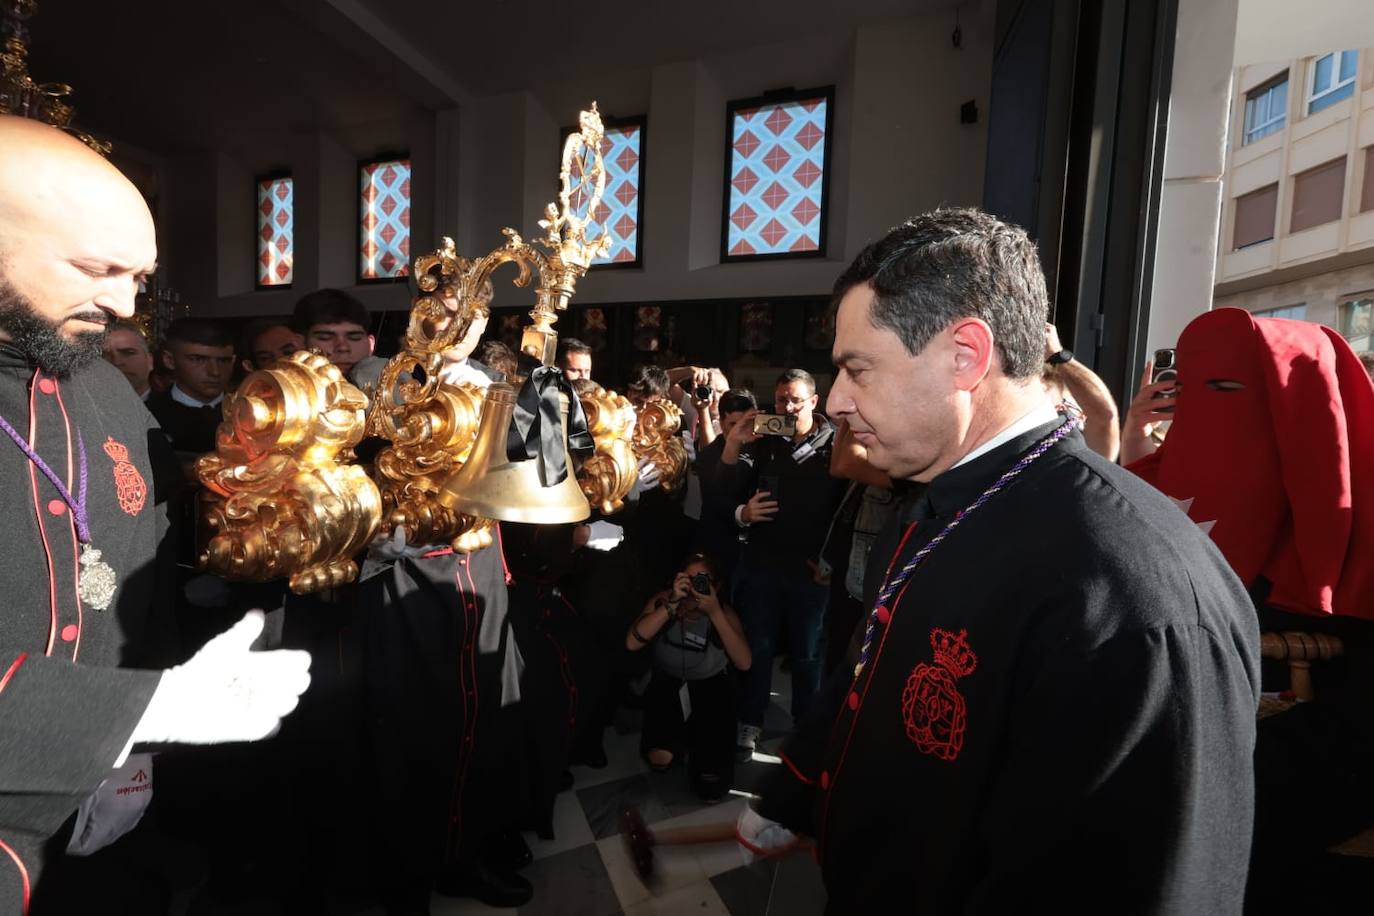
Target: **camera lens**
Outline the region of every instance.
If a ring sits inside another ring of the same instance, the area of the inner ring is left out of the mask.
[[[694,393],[697,400],[702,401],[708,400],[711,396],[712,390],[709,386],[699,385],[694,388]]]

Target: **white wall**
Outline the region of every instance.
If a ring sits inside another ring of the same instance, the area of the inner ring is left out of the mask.
[[[575,122],[577,111],[595,99],[607,115],[648,115],[642,268],[595,271],[579,285],[578,301],[603,303],[824,293],[862,245],[906,217],[941,204],[976,205],[981,202],[991,61],[991,36],[975,22],[966,23],[962,50],[950,47],[947,15],[864,26],[855,31],[759,47],[715,58],[664,63],[650,69],[571,76],[555,85],[475,101],[460,110],[406,113],[345,137],[316,131],[265,137],[255,161],[191,156],[174,174],[192,184],[214,183],[213,208],[183,206],[175,213],[174,235],[202,239],[202,245],[183,244],[168,267],[199,315],[246,315],[288,312],[298,296],[324,285],[347,287],[373,309],[406,307],[409,297],[402,286],[352,286],[356,268],[356,161],[383,149],[410,149],[414,163],[412,255],[435,248],[442,234],[454,235],[461,253],[475,257],[501,244],[504,225],[534,236],[544,205],[556,196],[560,127]],[[727,101],[786,86],[802,88],[836,85],[827,248],[825,258],[721,265],[719,260]],[[296,179],[295,285],[288,291],[254,291],[252,175],[276,167],[290,167]],[[496,305],[524,304],[533,297],[499,282]],[[973,98],[982,114],[976,125],[959,124],[959,106]],[[203,202],[207,194],[194,188],[177,198]]]
[[[1173,346],[1189,321],[1211,307],[1222,199],[1222,188],[1231,88],[1231,62],[1227,54],[1215,54],[1215,48],[1232,48],[1237,20],[1237,0],[1184,0],[1179,6],[1153,285],[1146,345],[1148,350]]]

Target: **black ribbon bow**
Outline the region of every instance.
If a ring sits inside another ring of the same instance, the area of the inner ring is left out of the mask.
[[[555,367],[540,367],[533,371],[519,392],[507,440],[507,458],[512,461],[538,459],[541,484],[545,487],[554,486],[564,481],[569,472],[561,439],[562,426],[559,392],[566,394],[569,402],[567,450],[576,456],[584,458],[592,454],[595,448],[580,400],[561,370]]]

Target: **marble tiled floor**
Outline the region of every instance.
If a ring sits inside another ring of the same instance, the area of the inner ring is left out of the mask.
[[[624,804],[636,804],[649,827],[660,829],[735,820],[746,802],[740,794],[714,805],[703,805],[690,790],[682,766],[661,774],[648,770],[639,757],[639,732],[633,716],[626,716],[606,737],[607,767],[597,770],[574,766],[574,789],[558,796],[554,814],[555,839],[547,842],[526,834],[536,861],[522,873],[536,889],[532,903],[515,911],[494,909],[472,900],[432,899],[432,916],[464,916],[518,912],[519,916],[651,916],[820,916],[826,899],[817,866],[808,855],[800,854],[775,860],[748,862],[737,844],[662,847],[656,850],[657,875],[648,886],[636,875],[618,831],[617,816]],[[760,758],[736,767],[736,791],[748,792],[770,762],[791,719],[786,709],[790,688],[785,672],[776,672],[774,701],[767,714]]]

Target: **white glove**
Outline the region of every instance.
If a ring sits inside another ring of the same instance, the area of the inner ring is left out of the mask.
[[[309,685],[310,653],[294,650],[251,652],[250,647],[264,629],[264,613],[255,609],[229,629],[209,641],[188,662],[165,671],[129,742],[172,742],[203,744],[257,740],[275,734],[283,718],[296,707],[299,697]]]
[[[437,545],[407,545],[407,532],[404,526],[396,526],[389,535],[381,535],[374,539],[369,546],[369,554],[376,559],[392,561],[405,558],[417,559],[442,547]]]
[[[736,831],[736,839],[745,852],[746,861],[751,862],[757,857],[773,857],[786,853],[801,843],[799,836],[780,824],[763,817],[746,805],[737,822]]]
[[[624,532],[622,527],[609,522],[599,520],[589,523],[590,533],[585,546],[591,549],[605,552],[613,549],[620,544],[624,537]]]
[[[661,480],[661,470],[648,458],[641,458],[638,463],[638,473],[634,490],[636,495],[653,489],[658,486]]]

